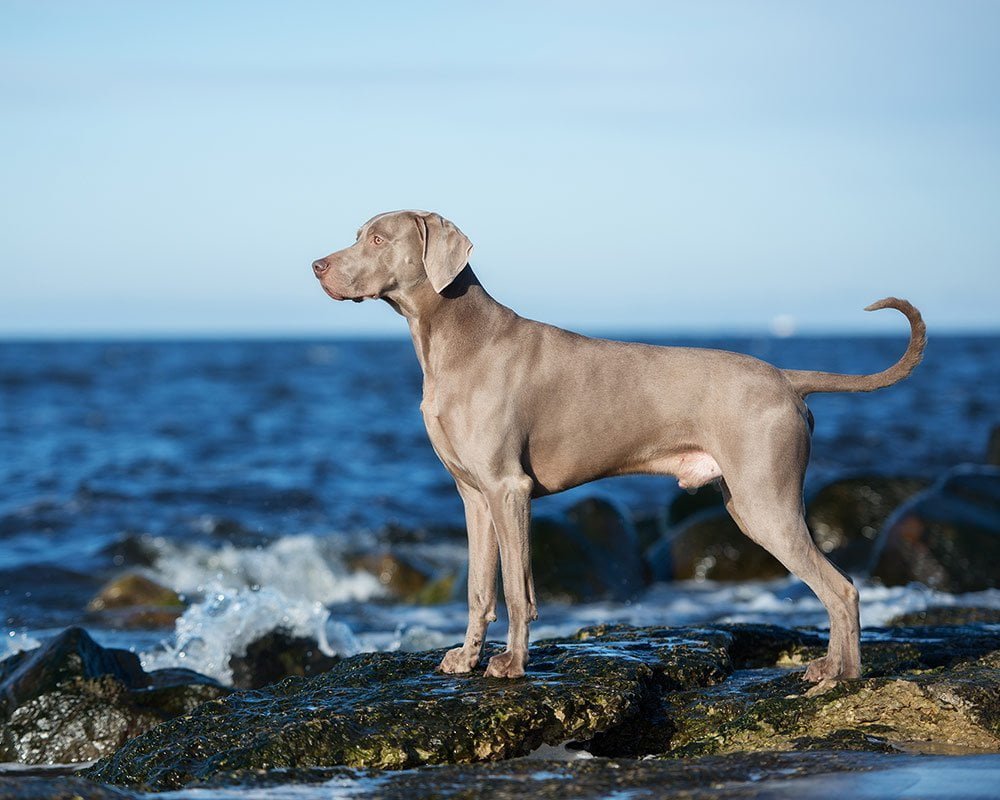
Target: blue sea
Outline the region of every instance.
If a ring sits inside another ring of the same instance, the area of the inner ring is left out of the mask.
[[[34,645],[40,637],[70,624],[85,624],[100,641],[135,649],[149,667],[182,663],[226,679],[228,657],[262,632],[278,626],[316,635],[331,652],[442,646],[458,639],[466,621],[462,601],[421,607],[392,601],[373,575],[351,568],[350,554],[403,546],[439,570],[458,570],[464,556],[462,507],[452,482],[429,445],[419,411],[422,378],[409,340],[11,341],[0,343],[0,617],[4,631],[0,655]],[[958,463],[982,461],[991,428],[1000,422],[1000,336],[931,336],[924,362],[910,380],[870,395],[817,395],[809,400],[817,422],[807,488],[810,492],[838,477],[860,473],[935,477]],[[681,623],[711,619],[761,619],[807,624],[826,620],[818,603],[800,583],[791,579],[763,584],[660,584],[632,602],[543,607],[534,636],[557,634],[591,622]],[[644,338],[651,343],[721,348],[747,353],[784,367],[853,372],[876,372],[894,361],[906,347],[904,337]],[[134,568],[181,592],[191,606],[173,629],[111,629],[86,614],[85,605],[105,581]],[[591,495],[611,498],[630,515],[647,515],[663,508],[679,490],[674,481],[659,476],[608,479],[536,502],[535,511],[549,512]],[[862,583],[863,622],[877,623],[900,611],[960,600],[917,586],[888,588]],[[1000,605],[996,592],[985,592],[973,601]]]

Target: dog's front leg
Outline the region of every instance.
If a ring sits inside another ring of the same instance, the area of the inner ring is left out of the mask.
[[[488,676],[509,678],[523,676],[528,660],[528,625],[537,615],[531,570],[529,533],[532,481],[524,474],[501,479],[486,489],[486,496],[499,545],[504,591],[509,620],[508,645],[504,652],[491,658],[485,672]]]
[[[479,663],[488,623],[496,620],[496,607],[498,543],[486,498],[481,492],[459,483],[458,489],[464,503],[469,547],[468,594],[469,618],[467,632],[463,646],[448,651],[438,668],[445,673],[468,673]]]

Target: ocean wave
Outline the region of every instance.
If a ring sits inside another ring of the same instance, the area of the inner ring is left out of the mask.
[[[216,548],[194,543],[177,543],[165,538],[154,538],[153,546],[157,554],[152,568],[153,577],[183,595],[196,598],[206,594],[210,587],[221,588],[226,593],[243,588],[274,590],[293,600],[327,604],[351,601],[362,601],[383,596],[386,590],[376,577],[367,572],[348,569],[331,538],[321,539],[308,534],[281,537],[267,546],[239,547],[226,543]]]

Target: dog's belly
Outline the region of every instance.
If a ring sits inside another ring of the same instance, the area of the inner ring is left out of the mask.
[[[531,463],[534,478],[537,486],[535,495],[540,496],[560,492],[601,478],[631,474],[649,474],[673,476],[677,479],[680,487],[686,489],[694,489],[708,484],[722,477],[722,470],[715,458],[703,450],[696,448],[685,448],[666,455],[646,458],[626,458],[604,461],[585,461],[569,464],[545,460]]]

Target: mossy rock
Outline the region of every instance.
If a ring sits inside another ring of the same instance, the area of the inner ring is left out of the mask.
[[[434,672],[444,652],[364,654],[345,660],[323,675],[306,679],[291,678],[257,692],[239,692],[201,707],[188,716],[168,722],[127,743],[111,758],[98,763],[88,775],[100,781],[158,789],[175,788],[226,770],[333,765],[399,769],[425,764],[485,761],[522,756],[542,745],[589,737],[640,713],[643,701],[653,686],[687,686],[724,680],[730,667],[726,648],[733,637],[724,631],[680,629],[642,633],[634,629],[590,630],[578,637],[535,644],[527,678],[515,680],[486,679],[480,670],[463,677]]]
[[[197,705],[225,694],[228,690],[206,677],[184,669],[158,670],[145,674],[133,652],[100,647],[82,628],[69,628],[34,650],[19,653],[0,663],[0,760],[28,764],[88,762],[113,752],[128,739],[172,717],[191,711]]]

